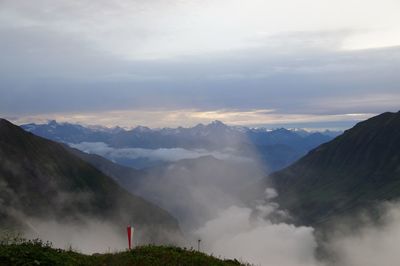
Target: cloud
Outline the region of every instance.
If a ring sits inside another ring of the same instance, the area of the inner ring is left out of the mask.
[[[352,230],[348,228],[344,230],[340,227],[346,227],[346,225],[338,225],[336,235],[330,239],[329,249],[335,253],[336,260],[335,265],[358,266],[373,266],[378,265],[393,266],[397,265],[400,260],[400,255],[397,248],[400,241],[400,207],[399,203],[391,203],[387,204],[383,204],[380,208],[383,214],[381,222],[377,224],[371,222],[365,223],[358,227],[356,231]]]
[[[39,58],[33,59],[31,64],[15,59],[15,72],[5,65],[0,90],[0,112],[3,116],[23,118],[47,118],[68,119],[78,122],[110,125],[113,121],[117,121],[119,125],[136,124],[155,126],[174,126],[186,123],[206,122],[204,115],[231,123],[239,124],[243,123],[256,124],[280,121],[272,116],[263,116],[259,111],[272,110],[285,121],[288,115],[304,115],[312,121],[316,115],[326,115],[326,122],[330,121],[329,115],[339,115],[353,113],[380,113],[386,111],[396,111],[397,106],[399,77],[394,70],[400,67],[398,49],[392,50],[358,53],[353,52],[345,53],[328,52],[317,55],[296,54],[272,59],[259,54],[248,55],[243,59],[238,59],[233,54],[222,58],[214,58],[209,60],[190,58],[180,62],[155,62],[143,64],[129,64],[107,60],[90,61],[86,63],[79,60],[67,69],[56,63],[52,63],[48,65]],[[21,64],[28,73],[19,73]],[[39,60],[45,65],[39,66],[35,62]],[[40,77],[32,77],[36,71]]]
[[[80,223],[54,221],[49,218],[45,219],[29,218],[25,217],[24,222],[29,225],[30,229],[25,232],[24,237],[31,239],[39,238],[45,241],[50,241],[55,248],[59,248],[67,250],[71,248],[80,252],[87,254],[120,251],[127,248],[127,243],[125,233],[125,226],[118,227],[114,224],[93,218],[86,218]]]
[[[288,223],[283,219],[272,219],[273,215],[281,211],[277,205],[269,200],[267,195],[277,195],[271,187],[267,189],[265,202],[260,203],[254,208],[233,205],[220,211],[218,215],[208,221],[194,233],[201,239],[202,247],[206,252],[230,258],[240,256],[245,261],[259,265],[308,266],[374,266],[378,265],[393,266],[398,265],[400,255],[397,248],[400,240],[400,206],[399,202],[381,203],[379,207],[380,212],[379,223],[375,218],[364,213],[360,216],[354,215],[350,224],[348,220],[336,220],[325,234],[324,238],[317,239],[314,233],[314,228],[305,226],[296,226]],[[317,259],[317,249],[325,254]],[[285,218],[287,214],[284,212],[281,217]]]
[[[375,113],[341,113],[344,103],[351,102],[351,99],[331,99],[330,101],[314,103],[319,108],[324,109],[331,108],[337,110],[339,114],[307,114],[281,113],[276,110],[255,109],[247,110],[226,109],[205,111],[193,109],[163,110],[120,110],[100,112],[77,113],[73,114],[66,113],[62,114],[40,115],[33,115],[21,117],[5,117],[17,124],[24,124],[33,122],[38,123],[46,123],[50,120],[56,120],[62,122],[68,122],[89,125],[94,124],[110,127],[121,126],[127,128],[132,128],[139,125],[156,128],[163,127],[176,127],[180,126],[189,127],[196,125],[200,123],[207,124],[212,121],[219,120],[229,125],[236,126],[292,127],[321,128],[346,128],[350,127],[359,121],[367,119],[375,115]],[[395,96],[380,99],[386,103],[393,107],[397,102]],[[354,103],[362,99],[354,99]]]
[[[285,223],[273,223],[260,215],[254,215],[254,210],[246,207],[233,206],[221,211],[217,217],[204,224],[196,233],[202,240],[202,248],[207,252],[229,258],[235,257],[239,257],[244,261],[259,265],[305,266],[322,265],[315,259],[314,254],[317,244],[313,234],[314,230],[310,227],[297,227],[293,225]],[[276,206],[272,205],[265,205],[263,209],[267,211],[262,214],[269,215],[276,210]]]
[[[2,10],[2,26],[41,28],[52,31],[58,31],[68,36],[77,35],[97,49],[126,58],[134,58],[157,59],[196,54],[204,54],[266,45],[265,38],[286,32],[338,30],[342,29],[363,30],[363,36],[347,36],[349,40],[345,47],[359,47],[360,37],[365,41],[367,47],[386,46],[400,43],[397,38],[388,38],[392,35],[396,36],[399,32],[398,24],[399,20],[395,10],[400,7],[396,1],[384,0],[378,3],[374,1],[363,1],[363,12],[359,12],[360,5],[356,0],[325,3],[315,0],[308,0],[298,3],[286,0],[280,2],[255,0],[244,2],[238,0],[206,1],[127,1],[96,1],[96,3],[86,0],[77,2],[40,0],[34,4],[19,0],[15,1],[6,0],[1,2]],[[373,38],[375,29],[383,29],[388,33],[377,41]]]
[[[298,3],[286,0],[280,2],[255,0],[251,1],[148,1],[58,1],[42,0],[32,3],[20,0],[5,0],[0,3],[0,33],[3,38],[0,44],[0,113],[4,116],[24,117],[31,114],[45,116],[54,113],[71,116],[124,110],[143,112],[160,108],[172,112],[178,110],[198,110],[202,112],[225,110],[238,110],[242,111],[272,109],[278,113],[301,114],[314,114],[379,113],[394,107],[393,101],[365,102],[356,106],[327,107],[322,104],[330,99],[354,99],[379,95],[398,95],[399,76],[395,70],[399,67],[399,47],[385,47],[398,44],[399,18],[396,12],[399,2],[388,0],[382,2],[364,1],[361,13],[358,0],[327,2],[309,0]],[[360,43],[381,49],[360,50]],[[386,38],[374,38],[377,33]]]
[[[232,154],[227,151],[226,152],[220,151],[215,151],[211,152],[203,149],[190,150],[182,148],[163,148],[155,149],[133,148],[113,148],[102,142],[83,142],[78,144],[68,144],[72,147],[88,153],[96,154],[113,160],[124,159],[132,159],[145,158],[151,161],[158,161],[173,162],[185,159],[193,159],[205,156],[212,156],[218,159],[236,161],[248,161],[248,158],[240,157]]]
[[[184,152],[186,156],[196,156],[196,159],[179,161],[160,167],[149,168],[144,171],[142,176],[138,178],[133,178],[129,184],[124,186],[134,194],[138,195],[158,205],[169,212],[178,219],[181,227],[183,231],[190,235],[193,230],[215,216],[223,209],[240,202],[239,195],[243,189],[253,182],[260,180],[265,174],[265,166],[260,165],[252,151],[247,151],[245,157],[240,157],[234,153],[237,151],[243,151],[239,149],[241,143],[236,138],[227,150],[209,149],[218,152],[213,152],[201,150],[167,149],[163,150],[169,153],[177,151]],[[201,157],[198,155],[212,155],[205,157]],[[160,151],[160,149],[151,151],[151,152]],[[171,155],[172,158],[177,155]]]

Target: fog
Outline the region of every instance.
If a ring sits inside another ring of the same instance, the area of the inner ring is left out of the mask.
[[[94,216],[78,214],[74,218],[66,216],[64,220],[53,216],[32,217],[14,209],[7,210],[19,225],[16,229],[4,229],[0,230],[0,242],[5,240],[11,236],[11,242],[20,239],[39,239],[45,242],[49,242],[52,247],[68,250],[71,250],[86,254],[118,252],[127,250],[127,227],[128,223],[124,224],[112,219],[115,217],[106,219]],[[185,244],[179,232],[158,228],[153,224],[146,225],[142,224],[132,224],[135,230],[132,241],[133,247],[141,245],[156,244],[173,245],[184,246]],[[163,243],[160,243],[156,235],[161,233],[164,237]]]
[[[240,200],[238,194],[245,184],[253,182],[262,175],[257,169],[248,170],[244,168],[254,164],[243,162],[228,162],[215,159],[212,157],[202,157],[202,158],[191,160],[186,160],[154,170],[150,170],[145,177],[139,183],[135,183],[130,189],[135,193],[157,204],[172,213],[180,222],[182,229],[191,229],[198,226],[217,215],[220,211],[234,204],[239,204]]]
[[[151,161],[155,161],[174,162],[185,159],[193,159],[205,156],[212,156],[218,159],[227,160],[247,161],[250,159],[233,154],[232,150],[227,149],[219,151],[209,151],[205,149],[193,149],[191,150],[183,148],[160,148],[156,149],[134,148],[117,148],[111,147],[105,143],[101,142],[83,142],[76,144],[68,144],[72,147],[88,153],[96,154],[107,158],[113,161],[132,159],[147,159]]]
[[[276,206],[270,205],[265,205],[260,213],[256,214],[250,208],[233,206],[221,212],[219,216],[209,221],[195,233],[203,240],[204,250],[209,253],[218,254],[228,258],[238,257],[243,261],[259,265],[277,265],[290,266],[305,265],[309,266],[318,264],[314,256],[314,252],[317,244],[313,234],[313,228],[309,227],[297,227],[293,225],[284,223],[273,223],[267,218],[276,210]]]
[[[157,171],[149,172],[147,177],[132,191],[156,203],[177,217],[188,241],[187,246],[197,247],[197,240],[201,239],[200,248],[203,252],[225,258],[236,258],[242,261],[258,265],[307,266],[332,266],[393,265],[400,260],[396,247],[400,240],[400,205],[383,203],[381,208],[383,215],[381,223],[376,223],[366,214],[354,214],[351,221],[339,220],[326,232],[326,239],[317,237],[319,229],[308,226],[297,226],[292,223],[290,213],[282,209],[274,200],[278,193],[273,187],[267,187],[263,198],[249,204],[242,203],[241,194],[251,184],[265,177],[263,167],[257,159],[258,155],[254,153],[248,156],[254,159],[250,162],[231,162],[210,157],[179,161]],[[354,230],[354,221],[358,222],[357,231]],[[319,254],[323,249],[323,257]],[[233,150],[240,148],[232,146]]]
[[[273,201],[278,194],[274,188],[270,187],[265,189],[264,197],[250,204],[245,204],[241,197],[242,193],[246,193],[248,187],[265,176],[265,168],[258,159],[258,154],[253,150],[247,153],[249,160],[231,162],[230,160],[217,159],[210,156],[176,162],[160,169],[148,172],[147,176],[130,188],[131,191],[157,204],[177,217],[188,241],[188,246],[197,247],[197,240],[201,239],[201,251],[226,258],[236,258],[242,261],[258,265],[308,266],[321,265],[315,257],[315,252],[318,244],[312,227],[290,225],[290,214],[280,208],[278,204]],[[232,143],[231,150],[240,150],[240,145]]]
[[[64,249],[70,249],[89,254],[100,252],[111,252],[123,250],[127,248],[125,232],[125,227],[121,226],[120,228],[109,222],[102,221],[98,219],[86,217],[82,223],[62,222],[54,220],[36,219],[26,219],[30,230],[25,231],[25,237],[29,239],[34,239],[39,238],[51,242],[54,247]]]
[[[253,208],[238,204],[219,210],[218,214],[195,229],[186,231],[187,242],[182,246],[191,247],[197,247],[197,239],[201,239],[200,251],[222,258],[236,258],[243,262],[259,265],[304,266],[374,266],[378,265],[393,266],[397,265],[400,260],[400,255],[397,249],[400,238],[400,203],[382,203],[380,208],[384,214],[380,223],[373,222],[368,216],[360,216],[360,226],[355,230],[350,224],[342,223],[336,224],[329,236],[323,243],[317,240],[314,228],[307,226],[296,226],[286,221],[290,214],[280,209],[278,205],[271,200],[278,194],[271,188],[267,188],[265,198]],[[122,225],[119,227],[112,223],[92,217],[80,217],[80,222],[73,222],[69,220],[62,222],[49,218],[45,219],[31,218],[19,213],[19,218],[23,219],[27,226],[24,236],[29,239],[40,238],[46,241],[50,241],[55,248],[70,249],[89,254],[101,252],[113,252],[127,249],[127,241],[125,233],[126,228]],[[322,245],[333,256],[322,260],[317,258],[316,254],[317,248]],[[134,246],[143,244],[135,233],[143,228],[136,228],[134,236]]]
[[[400,242],[400,203],[383,203],[380,207],[382,218],[378,224],[367,215],[354,215],[353,221],[359,221],[354,231],[355,225],[340,219],[331,227],[325,238],[317,238],[318,228],[307,226],[296,226],[291,221],[291,214],[279,206],[274,200],[279,194],[273,187],[266,187],[264,196],[253,203],[244,202],[241,197],[250,185],[265,177],[264,167],[260,162],[256,153],[248,155],[252,160],[231,160],[230,157],[214,158],[213,154],[175,161],[182,153],[191,153],[182,149],[168,149],[173,162],[167,165],[148,170],[145,176],[125,188],[165,209],[178,219],[185,238],[184,243],[178,240],[179,236],[174,236],[179,244],[186,247],[197,247],[197,240],[201,239],[200,250],[221,258],[236,258],[242,261],[258,265],[301,266],[372,266],[381,265],[390,266],[398,265],[400,257],[397,247]],[[67,249],[71,248],[84,253],[109,252],[125,250],[127,246],[126,231],[126,224],[117,224],[110,219],[75,214],[79,219],[55,219],[51,217],[33,218],[12,209],[5,210],[24,221],[26,228],[24,236],[28,238],[40,238],[46,241],[51,241],[55,247]],[[147,235],[153,228],[147,228],[143,225],[135,228],[134,246],[149,243]],[[84,200],[85,197],[70,197],[60,192],[60,201],[53,204]],[[0,183],[1,193],[11,193],[7,185]],[[317,255],[322,248],[328,256],[322,257]],[[99,149],[111,149],[103,145],[96,144]],[[232,146],[232,151],[241,148]]]
[[[98,217],[92,217],[81,215],[77,213],[75,217],[67,216],[63,219],[58,219],[52,215],[45,217],[33,217],[16,208],[2,206],[0,202],[1,214],[10,217],[15,225],[17,225],[16,230],[3,225],[0,231],[0,241],[6,241],[9,237],[17,239],[20,237],[23,239],[40,239],[45,242],[49,241],[54,248],[70,249],[88,254],[99,252],[107,252],[126,249],[125,230],[124,226],[119,227],[114,223],[109,220],[107,221]]]
[[[258,205],[254,210],[247,207],[232,206],[224,210],[215,218],[208,221],[199,229],[195,233],[201,241],[204,252],[228,258],[236,258],[257,265],[308,266],[374,266],[378,265],[393,266],[398,265],[400,258],[398,250],[398,243],[400,243],[400,203],[381,203],[378,207],[382,212],[382,216],[379,222],[364,213],[354,215],[352,222],[339,222],[325,232],[327,236],[325,240],[317,239],[314,228],[306,226],[297,226],[277,220],[270,217],[279,212],[281,218],[285,218],[286,212],[279,210],[279,206],[266,200],[263,205]],[[325,257],[317,256],[317,248],[323,248],[325,253]],[[356,220],[357,226],[353,225]]]
[[[328,242],[328,249],[335,254],[335,259],[332,265],[355,266],[372,266],[379,265],[392,266],[399,265],[400,258],[400,254],[398,250],[398,246],[400,242],[400,204],[398,203],[382,203],[379,208],[382,210],[383,216],[381,220],[378,224],[369,219],[369,217],[364,217],[364,221],[357,230],[351,229],[345,224],[338,224],[336,231]]]

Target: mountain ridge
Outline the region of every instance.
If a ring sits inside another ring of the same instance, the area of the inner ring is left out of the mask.
[[[199,124],[190,128],[172,128],[152,129],[145,127],[137,127],[130,130],[119,129],[99,130],[74,124],[64,123],[59,124],[52,120],[49,124],[38,125],[32,124],[21,125],[24,129],[37,135],[56,141],[74,145],[76,147],[83,143],[102,143],[114,149],[135,148],[150,149],[148,150],[182,148],[190,151],[200,149],[211,151],[222,151],[234,148],[236,154],[242,154],[246,155],[257,153],[260,159],[264,161],[267,171],[278,170],[288,165],[316,146],[332,139],[332,135],[327,133],[307,132],[296,129],[290,130],[282,128],[271,130],[256,128],[229,126],[219,121],[215,121],[207,125]],[[163,162],[154,161],[146,157],[119,159],[111,158],[103,154],[99,154],[124,165],[135,168],[146,168]]]
[[[351,212],[361,209],[378,202],[396,199],[400,197],[400,112],[394,113],[387,112],[361,122],[356,125],[331,141],[323,144],[312,150],[306,155],[290,166],[274,173],[263,180],[263,187],[271,184],[277,189],[279,196],[275,199],[283,209],[287,209],[301,224],[313,225],[329,220],[333,217],[340,215],[351,215]]]
[[[168,212],[140,197],[132,195],[107,176],[81,159],[66,151],[62,145],[27,132],[4,119],[0,119],[0,171],[0,203],[2,207],[0,211],[0,224],[7,227],[17,223],[19,228],[27,228],[25,217],[37,219],[47,219],[65,222],[71,221],[80,223],[82,217],[89,217],[103,221],[107,221],[117,226],[123,226],[132,221],[137,226],[142,229],[142,241],[147,242],[169,242],[173,239],[168,239],[169,234],[176,233],[177,238],[181,235],[178,223]]]

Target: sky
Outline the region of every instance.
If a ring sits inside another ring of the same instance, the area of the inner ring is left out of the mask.
[[[400,0],[305,0],[301,1],[289,0],[274,1],[270,0],[162,0],[34,0],[0,0],[0,116],[18,123],[45,121],[51,119],[88,124],[131,127],[141,125],[153,127],[186,126],[217,120],[234,125],[261,126],[279,126],[311,128],[348,128],[356,122],[386,111],[398,111],[400,99]]]

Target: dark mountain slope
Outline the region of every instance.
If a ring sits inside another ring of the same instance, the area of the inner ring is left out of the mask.
[[[106,175],[112,178],[119,184],[123,187],[132,192],[134,191],[129,190],[133,187],[138,187],[139,183],[149,174],[144,170],[139,170],[129,167],[118,164],[104,158],[98,155],[86,153],[77,149],[69,147],[68,145],[64,145],[64,148],[69,152],[87,162],[99,170]]]
[[[350,214],[354,211],[384,200],[392,200],[400,197],[400,113],[384,113],[362,122],[335,139],[316,148],[291,166],[273,174],[268,178],[264,180],[264,186],[271,181],[279,193],[277,201],[283,208],[289,210],[299,223],[312,225],[329,219],[334,216]]]
[[[17,222],[20,226],[24,227],[25,216],[42,219],[52,219],[66,221],[78,221],[83,217],[89,217],[110,222],[119,227],[123,226],[132,221],[144,233],[148,228],[152,228],[151,232],[143,237],[143,241],[168,242],[166,235],[172,232],[179,234],[179,229],[177,221],[165,211],[141,198],[130,194],[119,186],[110,178],[89,164],[65,150],[62,145],[36,136],[23,130],[5,120],[0,119],[0,225],[9,226]]]

